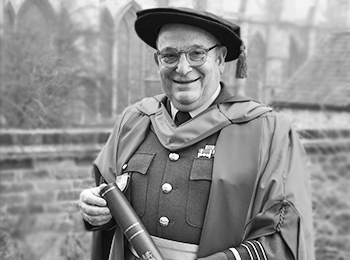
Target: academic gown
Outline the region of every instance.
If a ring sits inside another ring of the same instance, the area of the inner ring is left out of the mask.
[[[104,147],[94,162],[95,173],[98,185],[101,174],[105,182],[113,182],[122,171],[122,166],[127,163],[134,152],[142,142],[151,124],[161,144],[172,152],[188,147],[220,130],[216,146],[211,189],[199,246],[198,257],[205,257],[232,247],[237,248],[241,252],[245,241],[259,241],[268,253],[269,249],[274,254],[274,240],[268,240],[277,233],[294,258],[300,260],[314,260],[314,252],[311,201],[311,196],[308,173],[306,169],[306,155],[297,135],[288,121],[279,114],[266,107],[243,97],[235,96],[213,106],[183,125],[176,127],[165,107],[166,95],[160,95],[150,98],[146,98],[125,110]],[[105,259],[111,237],[108,231],[96,231],[94,235],[93,254],[94,259]],[[114,235],[111,247],[110,260],[124,259],[123,238],[122,233],[117,226],[113,231]],[[110,223],[98,228],[87,225],[90,230],[107,230],[113,225]],[[284,259],[282,254],[274,259]]]

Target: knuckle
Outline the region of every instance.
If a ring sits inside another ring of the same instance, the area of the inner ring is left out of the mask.
[[[86,192],[88,191],[85,190],[81,192],[80,195],[80,200],[83,201],[86,199]]]
[[[84,207],[84,212],[89,215],[96,215],[94,210],[92,209],[90,208],[92,207]]]

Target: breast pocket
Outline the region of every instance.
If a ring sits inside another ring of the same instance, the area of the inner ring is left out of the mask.
[[[131,175],[130,190],[131,188],[131,203],[136,213],[140,217],[145,213],[146,199],[146,194],[148,183],[148,177],[147,172],[154,158],[155,154],[135,153],[130,159],[127,165],[125,172],[129,172]]]
[[[203,225],[206,210],[210,191],[212,177],[213,163],[213,159],[195,158],[192,165],[190,176],[190,181],[188,195],[186,210],[186,219],[189,225],[194,227],[201,228]]]

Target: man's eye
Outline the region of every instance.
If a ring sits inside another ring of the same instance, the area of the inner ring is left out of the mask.
[[[189,54],[191,58],[199,58],[199,59],[204,57],[205,55],[205,51],[203,50],[194,50],[189,53]]]
[[[177,54],[175,53],[170,52],[168,53],[163,53],[162,56],[164,59],[173,59],[177,58]]]
[[[196,50],[191,51],[192,54],[197,55],[201,55],[205,54],[205,51],[200,49]]]

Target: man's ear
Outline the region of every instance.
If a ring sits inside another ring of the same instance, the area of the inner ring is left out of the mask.
[[[154,55],[154,59],[157,65],[159,66],[159,63],[158,56],[155,52]]]
[[[225,46],[221,46],[219,50],[218,61],[219,59],[219,65],[223,64],[225,63],[225,59],[227,55],[227,48]]]
[[[223,74],[225,64],[225,60],[227,53],[227,48],[225,46],[221,46],[219,50],[218,58],[217,58],[219,63],[220,73]]]

